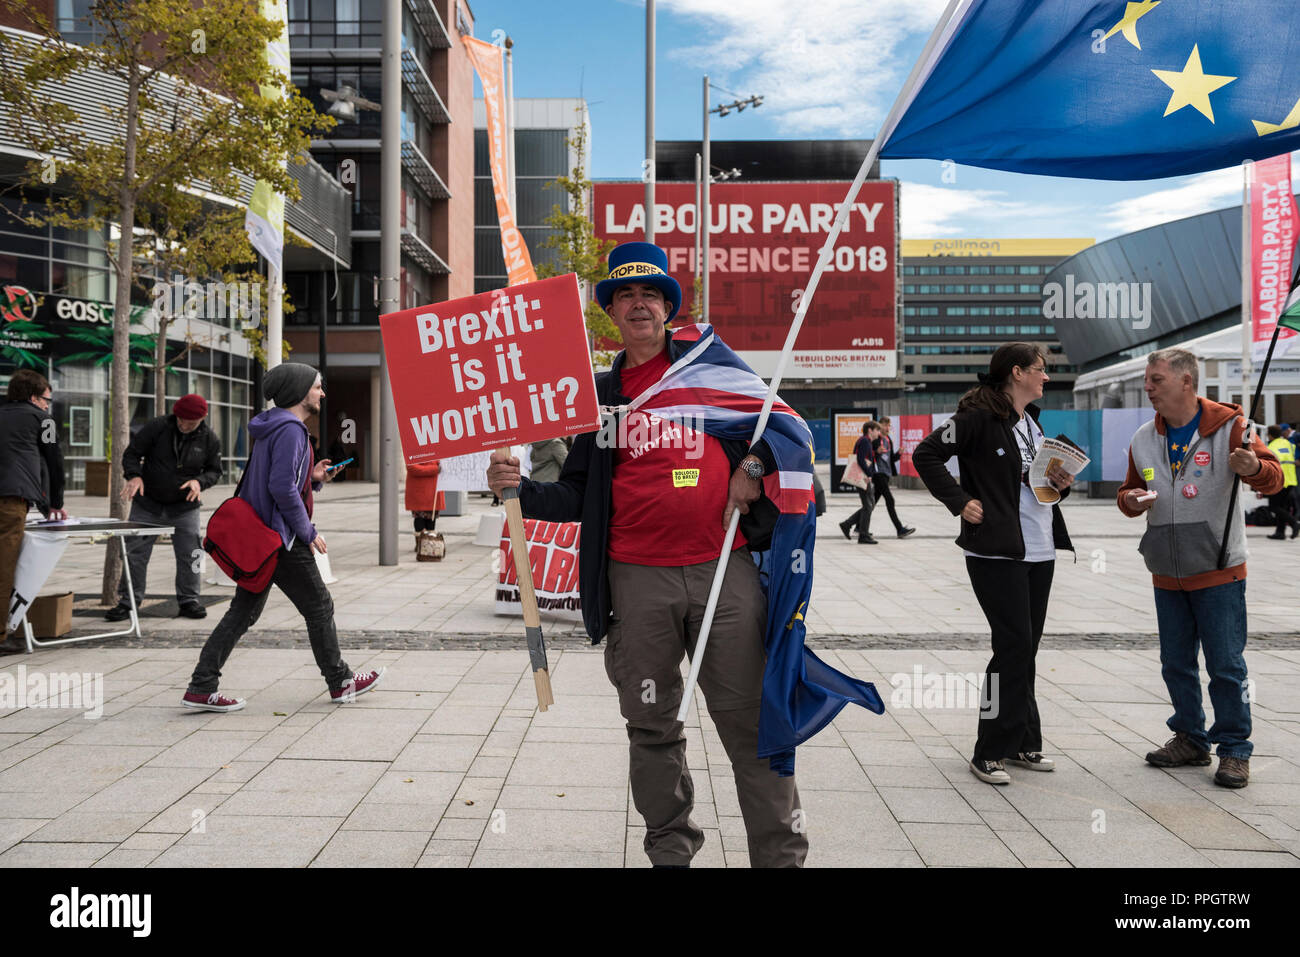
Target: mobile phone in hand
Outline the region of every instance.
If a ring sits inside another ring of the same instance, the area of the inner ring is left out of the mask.
[[[332,473],[342,469],[354,461],[354,457],[345,460],[337,464],[329,466],[328,469]]]

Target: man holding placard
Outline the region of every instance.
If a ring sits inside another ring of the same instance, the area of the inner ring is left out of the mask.
[[[795,782],[757,756],[767,603],[749,547],[765,548],[779,508],[765,495],[764,478],[779,471],[767,438],[756,443],[716,437],[704,418],[723,409],[728,399],[701,398],[700,387],[739,391],[760,380],[741,364],[692,366],[705,351],[721,343],[708,326],[665,329],[682,304],[680,285],[668,275],[666,253],[652,243],[625,243],[609,254],[610,277],[597,285],[596,296],[620,331],[625,347],[597,383],[597,396],[607,412],[602,430],[579,435],[557,483],[521,482],[517,459],[495,452],[487,475],[495,493],[517,487],[525,515],[552,521],[582,520],[581,589],[584,620],[594,642],[606,637],[605,668],[618,693],[630,740],[630,775],[634,801],[646,824],[645,851],[655,867],[686,867],[703,843],[703,831],[691,820],[693,785],[687,768],[683,724],[675,718],[683,691],[679,667],[684,653],[693,651],[732,510],[744,515],[729,561],[700,678],[711,716],[732,763],[753,866],[801,866],[808,850]],[[783,417],[795,414],[779,402],[775,408]]]

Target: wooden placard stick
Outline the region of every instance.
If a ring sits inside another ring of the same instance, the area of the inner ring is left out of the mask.
[[[549,675],[547,658],[533,582],[520,502],[517,488],[506,488],[501,495],[505,507],[528,647],[535,683],[539,710],[545,712],[554,702]],[[512,454],[508,446],[497,450],[508,457]]]

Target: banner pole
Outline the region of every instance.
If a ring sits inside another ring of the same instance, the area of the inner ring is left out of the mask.
[[[554,702],[549,674],[547,657],[533,581],[520,501],[517,487],[502,490],[501,497],[505,506],[513,559],[515,566],[520,599],[539,710],[545,713]],[[497,450],[508,458],[512,453],[509,446]]]
[[[1248,412],[1248,423],[1254,423],[1266,378],[1282,326],[1279,316],[1262,366],[1258,382]],[[1241,476],[1234,474],[1227,515],[1216,567],[1221,570],[1225,567],[1228,537],[1235,509]],[[1287,302],[1300,284],[1300,269],[1298,269],[1291,287],[1291,292],[1283,302]],[[1244,432],[1242,448],[1250,447]],[[1243,403],[1246,396],[1243,390]]]
[[[1252,204],[1253,161],[1247,160],[1242,162],[1243,182],[1242,227],[1242,267],[1241,282],[1242,304],[1242,404],[1244,409],[1252,370],[1252,353],[1254,314],[1252,279],[1254,274],[1252,244]]]
[[[833,258],[836,240],[847,223],[854,200],[860,191],[885,142],[892,133],[902,108],[908,101],[933,51],[957,9],[965,0],[951,0],[931,34],[922,52],[875,137],[828,234],[809,280],[801,296],[795,318],[789,330],[751,440],[751,445],[758,441],[764,431],[788,361],[822,274]],[[697,681],[740,516],[739,509],[732,515],[715,571],[707,604],[677,716],[677,721],[685,721]],[[704,239],[706,260],[705,269],[705,313],[707,322],[707,258],[708,224],[706,219]],[[706,198],[709,169],[706,161],[703,173]],[[705,148],[707,158],[708,141],[706,137]]]

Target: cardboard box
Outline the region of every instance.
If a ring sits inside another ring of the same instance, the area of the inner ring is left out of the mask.
[[[33,629],[34,636],[39,639],[49,639],[62,637],[71,631],[71,623],[73,603],[73,592],[67,592],[56,595],[43,595],[33,601],[28,611],[27,617]]]

